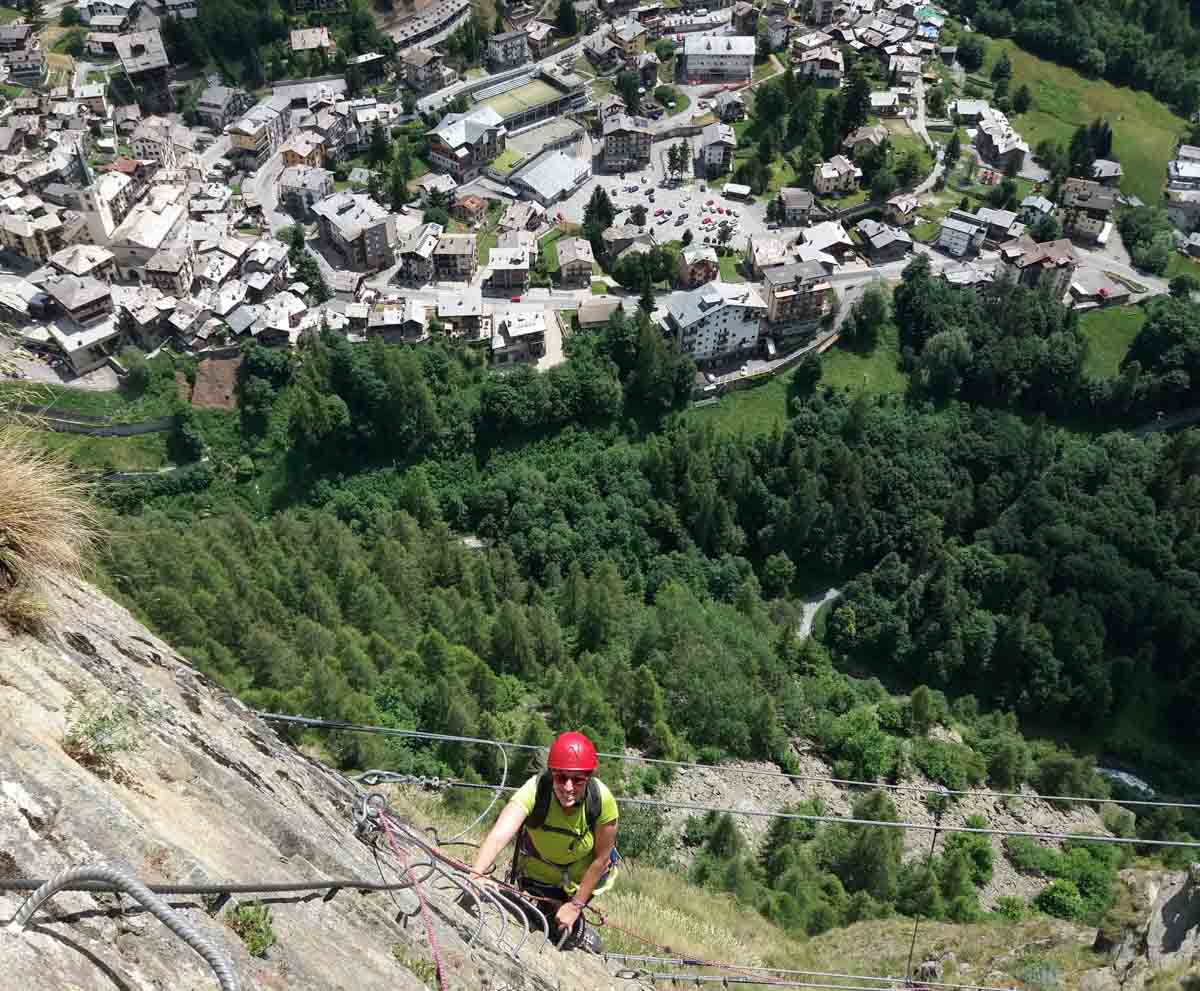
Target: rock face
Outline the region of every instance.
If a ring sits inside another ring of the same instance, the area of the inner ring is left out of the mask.
[[[1122,871],[1119,880],[1120,887],[1116,906],[1097,935],[1094,949],[1112,953],[1110,967],[1091,973],[1089,983],[1096,988],[1120,988],[1138,991],[1163,971],[1182,978],[1200,973],[1200,864],[1193,864],[1188,871]]]
[[[68,867],[124,861],[145,883],[380,878],[370,850],[353,836],[351,812],[356,785],[299,752],[117,606],[87,585],[63,580],[48,591],[53,618],[40,638],[12,637],[0,626],[0,877],[47,878]],[[262,958],[251,957],[241,939],[196,896],[172,897],[170,903],[231,957],[245,989],[324,991],[436,987],[420,916],[397,925],[397,904],[386,894],[345,891],[325,902],[320,894],[266,896],[278,940]],[[149,914],[113,895],[62,893],[48,901],[22,936],[0,928],[0,971],[3,987],[25,991],[161,991],[207,991],[218,986],[208,965]],[[539,936],[513,957],[483,936],[472,951],[465,940],[477,923],[445,896],[429,892],[434,925],[450,989],[527,989],[539,991],[630,987],[609,975],[596,957],[538,949]],[[128,713],[127,724],[141,744],[89,769],[64,751],[63,741],[71,707],[115,703]],[[0,891],[0,920],[10,920],[26,894]]]

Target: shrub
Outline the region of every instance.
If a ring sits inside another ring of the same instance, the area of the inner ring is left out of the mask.
[[[1084,910],[1084,902],[1076,885],[1070,880],[1060,878],[1052,881],[1036,897],[1034,903],[1039,910],[1062,919],[1073,920],[1081,918]]]
[[[142,744],[131,709],[112,702],[87,702],[82,704],[73,704],[68,710],[68,723],[62,742],[63,752],[83,766],[99,773],[113,770],[118,754],[136,752]]]
[[[970,785],[980,784],[986,778],[986,766],[982,756],[963,744],[933,739],[918,739],[913,741],[912,752],[914,764],[933,780],[951,789],[960,790]]]
[[[1027,906],[1023,900],[1014,896],[1001,896],[997,900],[995,912],[999,915],[1010,922],[1019,922],[1023,920],[1027,911]]]
[[[265,958],[269,949],[278,942],[276,933],[273,928],[271,914],[268,907],[257,902],[238,906],[229,910],[226,914],[225,920],[230,929],[242,940],[251,956]]]

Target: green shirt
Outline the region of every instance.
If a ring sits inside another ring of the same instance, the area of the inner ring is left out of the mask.
[[[595,837],[588,829],[585,805],[582,797],[571,812],[565,811],[552,791],[545,825],[568,831],[571,835],[539,828],[526,831],[538,855],[550,864],[528,856],[521,858],[521,874],[536,882],[574,889],[594,859]],[[597,779],[601,800],[597,827],[618,820],[618,806],[609,788]],[[529,816],[535,805],[538,778],[535,774],[513,796],[512,800],[521,806]],[[556,868],[551,864],[568,865],[565,869],[571,885],[564,884],[563,868]]]

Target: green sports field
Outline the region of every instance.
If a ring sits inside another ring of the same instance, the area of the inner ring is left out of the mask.
[[[559,98],[561,94],[555,87],[541,80],[534,80],[512,90],[482,101],[481,105],[490,107],[506,119],[527,110],[542,106]]]

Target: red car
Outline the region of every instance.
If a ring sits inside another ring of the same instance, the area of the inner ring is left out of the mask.
[[[722,215],[725,213],[725,209],[722,207],[718,207],[717,209],[717,213]]]
[[[516,296],[511,297],[510,301],[515,303],[521,301],[522,296],[518,295],[514,295]]]
[[[659,208],[654,212],[654,216],[660,216],[664,214],[664,208]]]
[[[709,206],[713,205],[715,201],[712,199],[708,199],[705,205]]]

